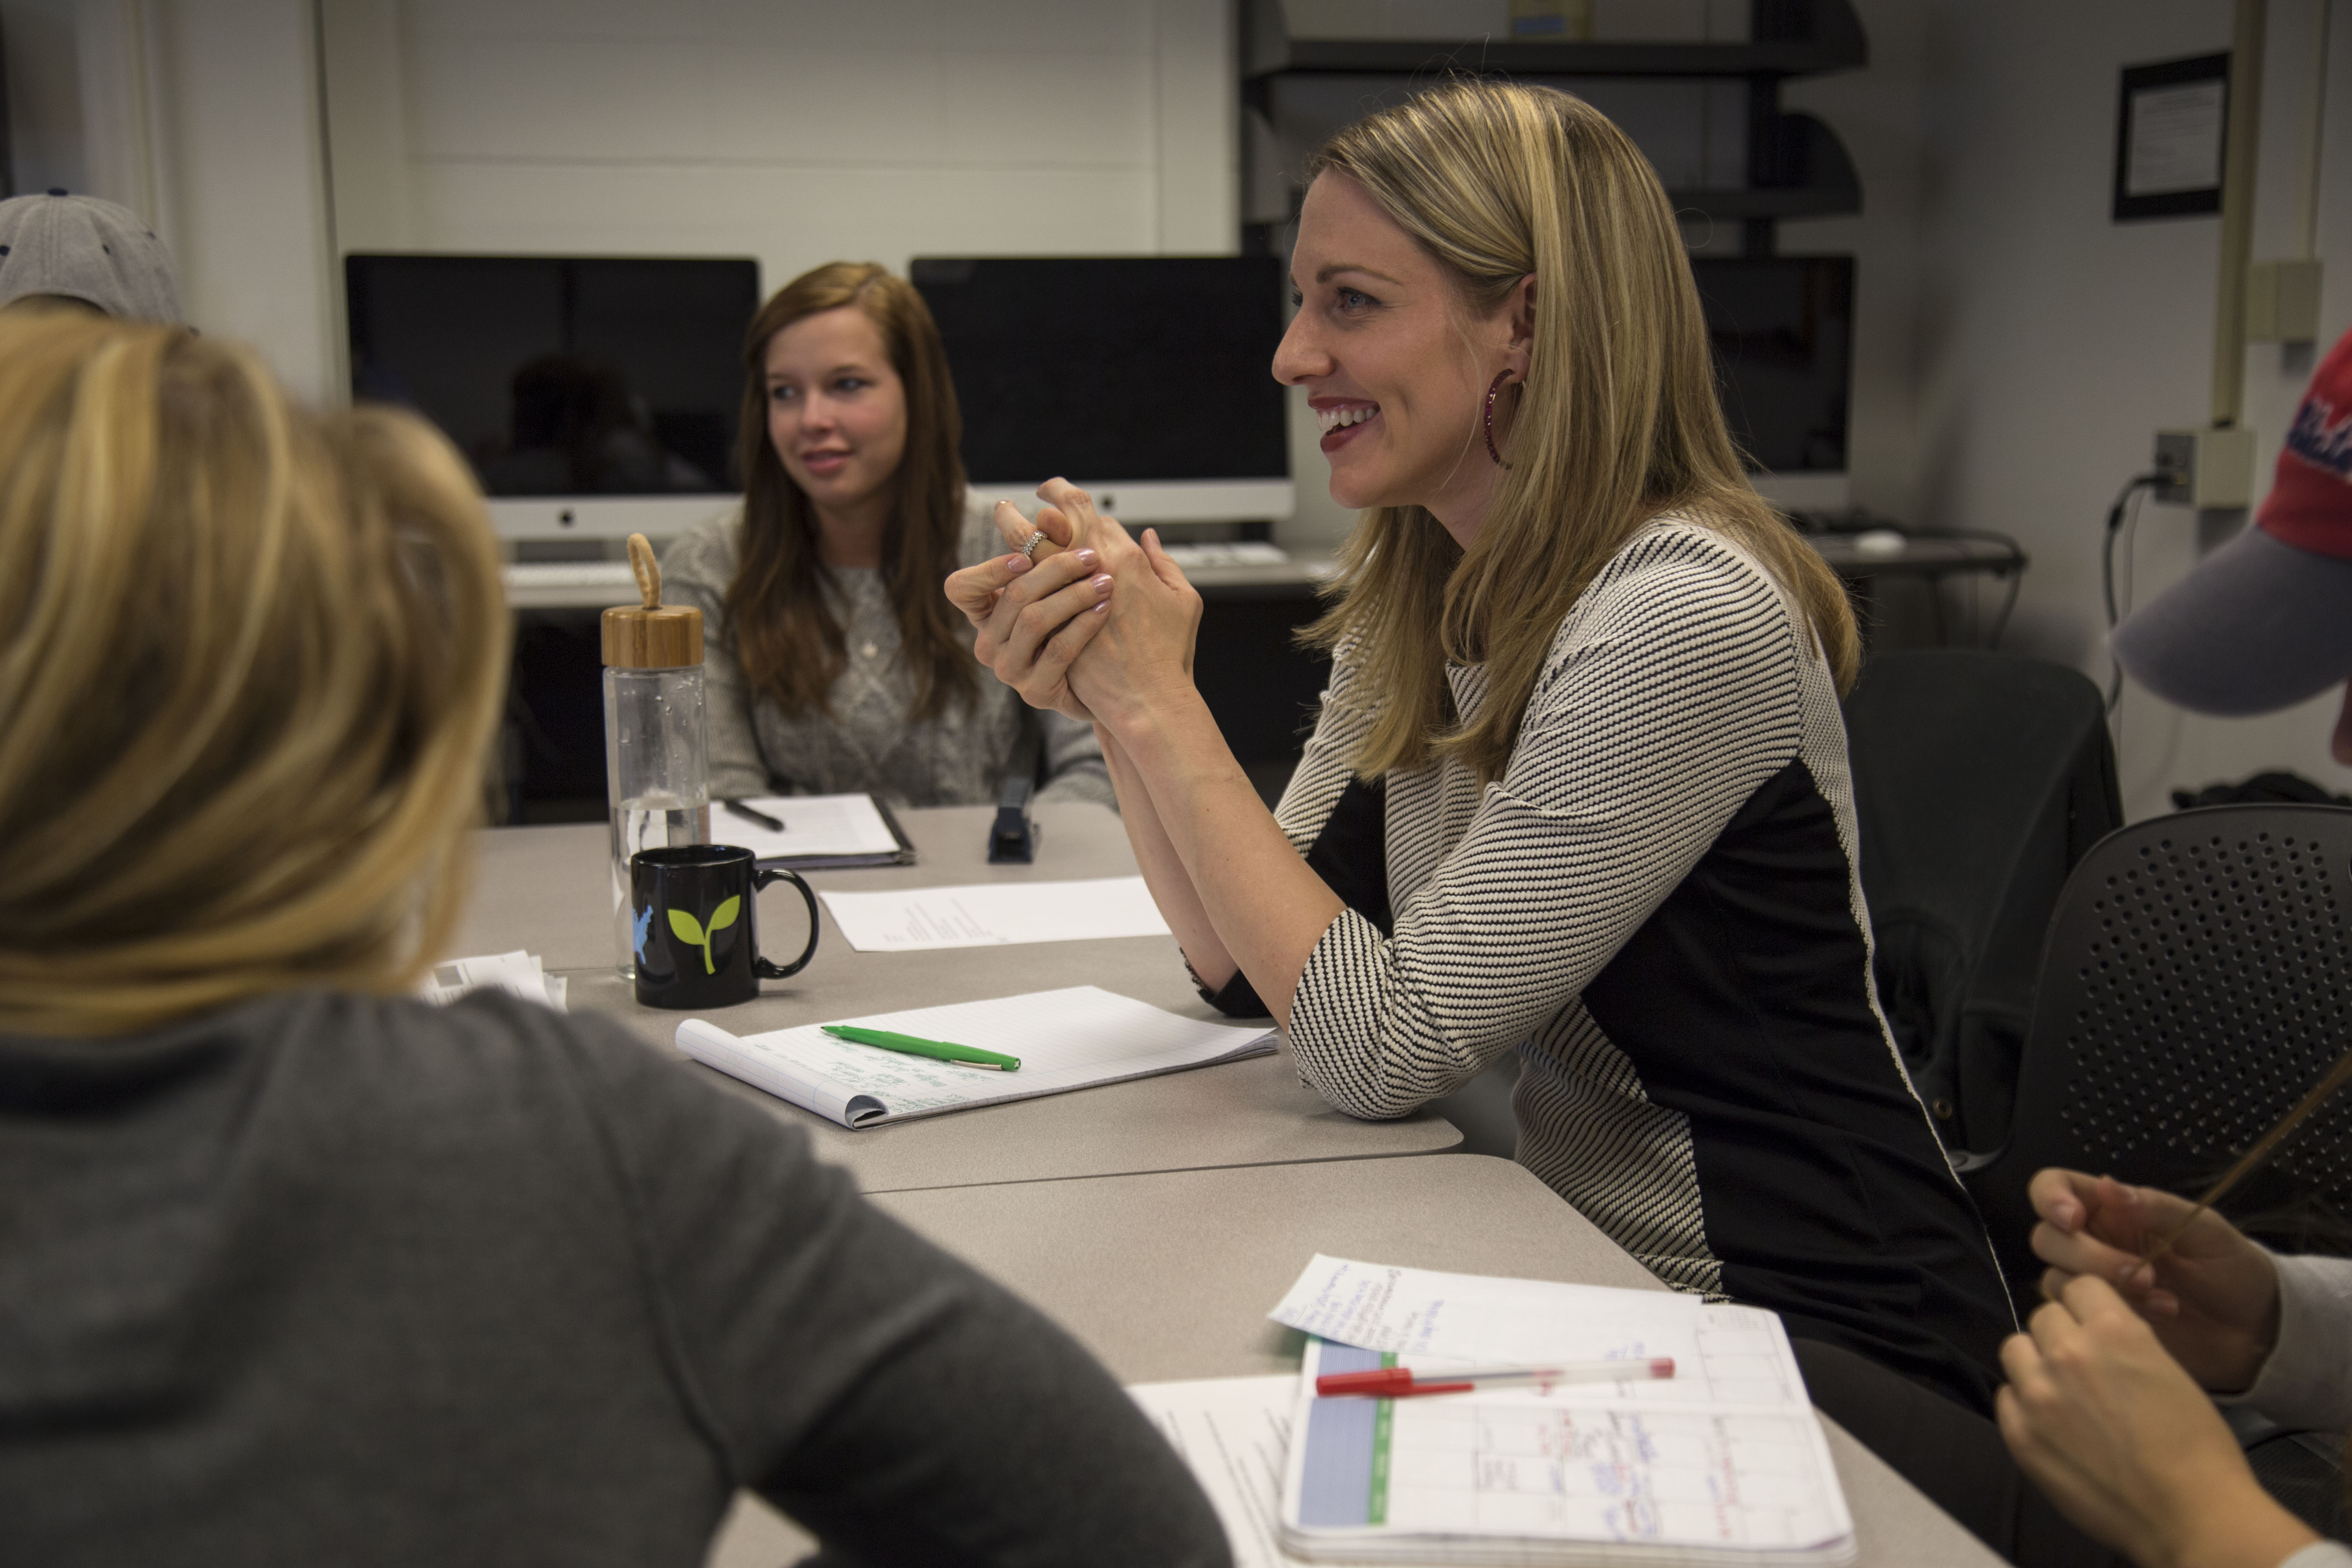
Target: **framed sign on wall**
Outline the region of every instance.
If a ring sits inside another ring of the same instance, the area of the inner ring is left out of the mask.
[[[2215,213],[2221,211],[2230,55],[2220,53],[2128,68],[2121,73],[2112,216],[2116,222]]]

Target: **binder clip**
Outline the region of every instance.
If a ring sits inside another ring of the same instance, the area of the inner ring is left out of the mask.
[[[1016,774],[1005,780],[990,836],[988,859],[990,863],[1033,863],[1042,829],[1029,817],[1027,808],[1034,786],[1030,778]]]

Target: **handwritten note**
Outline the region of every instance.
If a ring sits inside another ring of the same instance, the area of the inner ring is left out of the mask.
[[[1675,1358],[1678,1375],[1667,1381],[1590,1385],[1642,1405],[1719,1402],[1802,1407],[1807,1404],[1802,1380],[1779,1320],[1769,1312],[1666,1291],[1634,1290],[1396,1268],[1318,1255],[1270,1315],[1276,1321],[1343,1344],[1397,1354],[1402,1364],[1441,1372],[1447,1365]]]

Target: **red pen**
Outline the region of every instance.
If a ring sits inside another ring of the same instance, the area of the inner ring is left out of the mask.
[[[1538,1367],[1477,1368],[1431,1373],[1428,1380],[1417,1380],[1411,1368],[1396,1367],[1320,1375],[1317,1380],[1318,1396],[1364,1396],[1391,1398],[1475,1391],[1479,1388],[1671,1379],[1675,1375],[1675,1363],[1670,1356],[1638,1360],[1601,1361]]]

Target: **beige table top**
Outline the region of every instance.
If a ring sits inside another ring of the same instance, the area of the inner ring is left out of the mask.
[[[1487,1156],[1448,1154],[1430,1158],[1213,1170],[901,1193],[877,1198],[879,1205],[1017,1291],[1062,1323],[1126,1383],[1296,1372],[1303,1339],[1265,1318],[1316,1252],[1397,1265],[1658,1290],[1665,1287],[1520,1165]],[[1983,1568],[2000,1560],[1825,1416],[1822,1422],[1855,1524],[1862,1568]],[[744,1498],[713,1548],[711,1568],[787,1562],[806,1549],[806,1539],[753,1499]]]
[[[1286,1054],[852,1132],[716,1072],[713,1080],[811,1131],[820,1156],[850,1170],[866,1192],[1435,1152],[1458,1144],[1459,1131],[1433,1113],[1377,1123],[1345,1117],[1300,1083]],[[861,953],[852,949],[826,915],[815,961],[793,980],[766,983],[758,1001],[701,1016],[741,1035],[828,1019],[1092,984],[1192,1017],[1216,1018],[1190,985],[1172,940],[1163,936],[906,953]],[[572,1011],[604,1015],[668,1051],[680,1014],[642,1008],[614,973],[606,828],[591,825],[488,830],[478,835],[473,899],[450,951],[463,955],[525,948],[567,977]],[[819,890],[1133,875],[1136,864],[1116,815],[1096,805],[1038,806],[1044,838],[1034,865],[989,867],[984,842],[993,808],[946,808],[898,814],[919,855],[916,866],[810,873]],[[759,896],[763,947],[790,955],[804,941],[805,915],[796,892],[782,886]]]
[[[1210,1171],[890,1194],[880,1205],[1020,1292],[1067,1327],[1126,1383],[1295,1372],[1302,1338],[1265,1317],[1316,1252],[1405,1266],[1663,1290],[1658,1280],[1520,1165],[1482,1155],[1443,1155],[1426,1159]],[[1980,1565],[1999,1559],[1863,1447],[1825,1418],[1864,1565]]]

